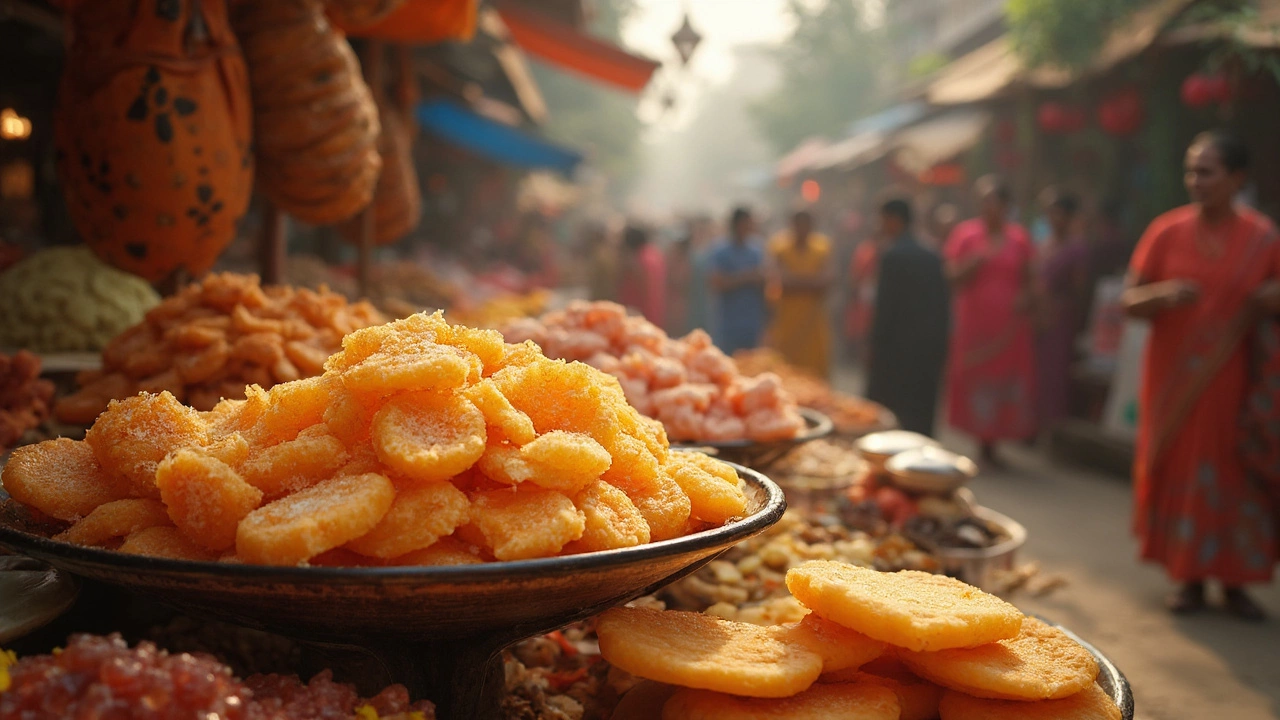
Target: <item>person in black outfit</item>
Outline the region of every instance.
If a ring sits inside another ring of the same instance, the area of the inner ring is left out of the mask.
[[[888,408],[897,416],[902,429],[933,435],[940,385],[946,360],[950,327],[950,294],[941,258],[919,242],[912,230],[912,211],[909,203],[901,198],[884,202],[880,210],[881,234],[889,243],[881,257],[871,333],[871,351],[866,396]]]

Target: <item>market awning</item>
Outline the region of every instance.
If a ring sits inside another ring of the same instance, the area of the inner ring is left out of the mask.
[[[508,2],[499,4],[498,8],[513,41],[529,54],[561,68],[626,91],[638,94],[646,85],[660,64],[649,59],[633,54],[529,8]]]
[[[937,164],[951,159],[975,146],[991,122],[991,113],[975,109],[955,109],[901,131],[894,136],[892,143],[896,148],[895,158],[898,165],[908,171],[919,175]]]
[[[479,0],[408,0],[405,4],[381,20],[371,25],[355,28],[342,28],[349,36],[412,44],[428,44],[452,40],[470,40],[475,31]]]
[[[1162,44],[1173,45],[1182,45],[1225,40],[1230,40],[1246,46],[1258,48],[1280,48],[1280,0],[1257,0],[1255,7],[1257,15],[1252,26],[1226,25],[1209,22],[1190,24],[1168,32],[1161,39]]]
[[[1025,68],[1009,37],[1004,36],[958,59],[942,70],[925,91],[926,100],[936,105],[959,105],[984,101],[1002,95],[1018,84],[1044,89],[1056,89],[1068,86],[1083,74],[1058,68],[1039,68],[1032,70]],[[1104,72],[1150,48],[1160,36],[1195,0],[1158,0],[1135,12],[1111,32],[1098,52],[1094,61],[1084,73],[1095,74]]]
[[[776,163],[775,170],[776,176],[781,179],[786,180],[807,169],[811,163],[818,159],[829,146],[828,141],[822,138],[814,137],[805,140]]]
[[[837,168],[850,169],[883,156],[887,151],[886,142],[888,135],[884,132],[874,130],[861,133],[829,146],[810,166],[811,170],[819,171]]]
[[[569,175],[583,159],[579,153],[551,143],[521,130],[481,115],[451,100],[435,99],[417,105],[415,114],[420,126],[450,143],[501,164],[530,169],[550,169]]]

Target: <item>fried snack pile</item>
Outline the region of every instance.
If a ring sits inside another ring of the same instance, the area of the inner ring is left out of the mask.
[[[55,388],[51,381],[40,378],[41,363],[38,357],[22,349],[10,357],[0,353],[0,454],[15,445],[27,431],[36,427],[48,417]]]
[[[614,666],[650,681],[676,687],[662,703],[662,720],[822,717],[868,720],[961,720],[1019,718],[1066,720],[1119,720],[1121,712],[1095,682],[1100,670],[1092,654],[1058,629],[1026,616],[1004,601],[951,578],[912,571],[886,573],[821,559],[788,571],[786,587],[810,612],[797,622],[764,627],[693,613],[628,607],[609,610],[596,621],[601,655]]]
[[[361,699],[353,686],[335,682],[327,669],[304,685],[296,676],[256,675],[242,680],[235,678],[229,668],[206,655],[170,654],[145,641],[131,648],[118,636],[74,635],[63,650],[54,654],[24,657],[8,670],[12,679],[9,688],[0,688],[0,717],[36,720],[63,720],[67,718],[148,718],[154,720],[183,720],[191,718],[218,718],[222,720],[313,720],[317,718],[359,718],[363,720],[430,720],[435,717],[434,706],[426,701],[411,703],[406,687],[392,684],[371,699]]]
[[[183,405],[170,392],[139,394],[111,404],[80,442],[63,439],[18,449],[0,477],[12,498],[71,526],[56,539],[154,556],[278,565],[437,565],[519,560],[635,546],[717,526],[744,513],[746,500],[734,468],[700,454],[670,452],[661,427],[630,408],[616,380],[584,364],[549,360],[532,344],[508,345],[497,332],[450,325],[437,312],[347,334],[322,376],[278,384],[268,392],[253,384],[240,400],[224,400],[203,414]]]
[[[548,313],[539,320],[529,319],[508,324],[503,330],[509,339],[535,341],[549,356],[583,361],[617,377],[630,403],[644,414],[662,421],[671,440],[683,442],[720,442],[740,440],[771,441],[795,437],[805,426],[795,401],[775,374],[765,374],[751,379],[743,376],[733,361],[712,344],[709,335],[698,329],[683,339],[673,339],[657,326],[640,317],[628,317],[623,306],[606,302],[575,302],[563,311]]]
[[[757,349],[736,352],[733,357],[743,375],[756,376],[767,373],[776,374],[780,379],[784,389],[794,396],[798,404],[820,411],[832,419],[838,433],[848,435],[860,435],[881,428],[886,409],[870,400],[838,392],[825,381],[787,363],[780,354],[770,349]]]
[[[339,349],[343,335],[385,320],[369,303],[348,304],[346,298],[323,289],[317,292],[286,287],[262,287],[256,275],[214,274],[168,298],[145,315],[145,319],[114,338],[102,352],[103,370],[84,373],[79,377],[80,391],[57,402],[55,413],[61,422],[90,424],[113,399],[125,399],[141,391],[153,393],[169,392],[179,401],[202,411],[209,411],[223,398],[242,398],[245,385],[256,384],[265,389],[278,383],[319,375],[328,356]]]
[[[526,319],[539,315],[545,311],[551,299],[550,293],[544,289],[535,289],[523,294],[505,293],[491,297],[477,304],[459,301],[459,305],[455,309],[456,319],[465,324],[476,327],[491,328],[500,328],[506,324],[517,320]]]
[[[147,311],[161,301],[147,281],[110,267],[98,260],[86,247],[48,249],[19,262],[0,275],[0,346],[43,353],[93,351],[103,348],[112,337],[140,321]]]

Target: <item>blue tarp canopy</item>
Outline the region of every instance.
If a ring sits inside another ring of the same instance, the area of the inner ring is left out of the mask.
[[[556,170],[568,176],[584,158],[579,153],[556,145],[521,130],[480,115],[452,100],[436,99],[418,104],[416,111],[418,123],[430,132],[451,143],[500,164],[524,168]]]

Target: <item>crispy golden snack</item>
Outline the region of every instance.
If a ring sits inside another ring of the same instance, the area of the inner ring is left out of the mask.
[[[741,516],[746,506],[746,498],[738,486],[736,473],[730,467],[699,453],[691,452],[672,452],[666,471],[688,496],[691,504],[691,516],[697,520],[719,525],[734,517]],[[726,481],[724,470],[733,476],[732,482]],[[705,468],[716,469],[718,474],[713,474]]]
[[[831,685],[817,685],[791,697],[767,699],[735,696],[706,690],[684,689],[677,692],[668,700],[663,709],[661,720],[899,720],[899,708],[897,696],[889,689],[875,684],[835,684]]]
[[[636,546],[651,542],[650,529],[642,514],[622,491],[600,480],[595,480],[574,497],[574,503],[584,517],[585,525],[582,537],[565,548],[565,553],[582,553]]]
[[[1063,699],[1032,702],[975,698],[955,691],[949,691],[944,694],[940,706],[940,720],[1121,720],[1122,712],[1098,685],[1094,684],[1079,693]]]
[[[858,683],[879,685],[890,689],[897,695],[900,708],[900,720],[938,720],[939,704],[946,689],[928,681],[910,674],[885,676],[854,669],[823,675],[818,682],[827,684],[840,683]]]
[[[639,677],[664,683],[749,697],[770,698],[790,697],[810,687],[823,671],[823,657],[804,646],[785,641],[766,628],[723,620],[704,614],[634,608],[614,608],[598,617],[597,630],[602,656],[612,664]]]
[[[118,549],[122,552],[171,559],[199,561],[212,561],[218,558],[217,554],[209,551],[192,542],[178,528],[171,526],[156,526],[137,531],[128,536]]]
[[[179,403],[172,394],[165,392],[158,395],[141,394],[119,401],[113,401],[86,433],[85,441],[93,448],[96,457],[104,468],[125,478],[137,496],[159,498],[159,493],[155,486],[155,475],[158,464],[168,453],[181,447],[202,446],[208,442],[208,427],[194,410]]]
[[[64,532],[54,537],[58,540],[88,546],[104,545],[115,539],[152,527],[171,524],[164,504],[157,500],[132,498],[113,501],[99,506]]]
[[[974,648],[945,650],[936,652],[902,652],[899,657],[915,673],[946,687],[977,697],[1012,700],[1047,700],[1064,698],[1082,691],[1094,683],[1099,671],[1096,660],[1090,653],[1060,630],[1034,618],[1025,618],[1017,637]]]
[[[400,488],[392,505],[378,525],[366,534],[348,543],[346,547],[363,555],[386,559],[400,557],[412,552],[430,547],[440,539],[449,535],[459,526],[468,521],[470,504],[466,495],[449,483],[426,483]]]
[[[479,460],[486,448],[485,420],[480,411],[463,397],[450,393],[426,391],[402,395],[386,403],[374,417],[372,431],[374,446],[381,460],[397,472],[420,482],[437,482],[446,480],[465,471]]]
[[[559,431],[549,431],[520,448],[520,456],[535,470],[529,480],[542,487],[572,495],[600,477],[611,466],[612,458],[608,451],[589,435]]]
[[[894,646],[916,651],[931,651],[978,646],[1017,636],[1022,623],[1022,613],[1002,600],[952,578],[915,571],[885,573],[839,562],[816,560],[790,570],[786,577],[787,586],[795,597],[820,616]]]
[[[884,652],[886,644],[811,614],[798,622],[771,627],[775,636],[790,644],[802,646],[823,658],[823,672],[827,673],[860,667],[874,660]]]
[[[49,516],[64,521],[75,521],[87,515],[100,505],[128,497],[130,484],[122,479],[118,480],[102,469],[91,446],[81,441],[60,438],[15,449],[0,474],[0,483],[12,498]]]
[[[472,496],[471,520],[482,534],[486,545],[498,560],[518,560],[552,556],[558,553],[569,543],[582,537],[585,530],[585,518],[569,498],[558,492],[527,486],[477,493]]]
[[[249,514],[239,525],[236,537],[236,554],[246,562],[267,565],[296,565],[368,533],[382,520],[394,501],[395,489],[388,478],[376,474],[333,478],[270,503]]]
[[[245,481],[232,467],[222,461],[194,450],[183,449],[175,452],[160,463],[156,475],[156,483],[170,519],[190,541],[210,551],[226,550],[234,546],[238,524],[262,503],[263,492]]]
[[[444,537],[430,546],[386,561],[387,566],[448,566],[482,564],[486,561],[479,548],[452,537]]]

